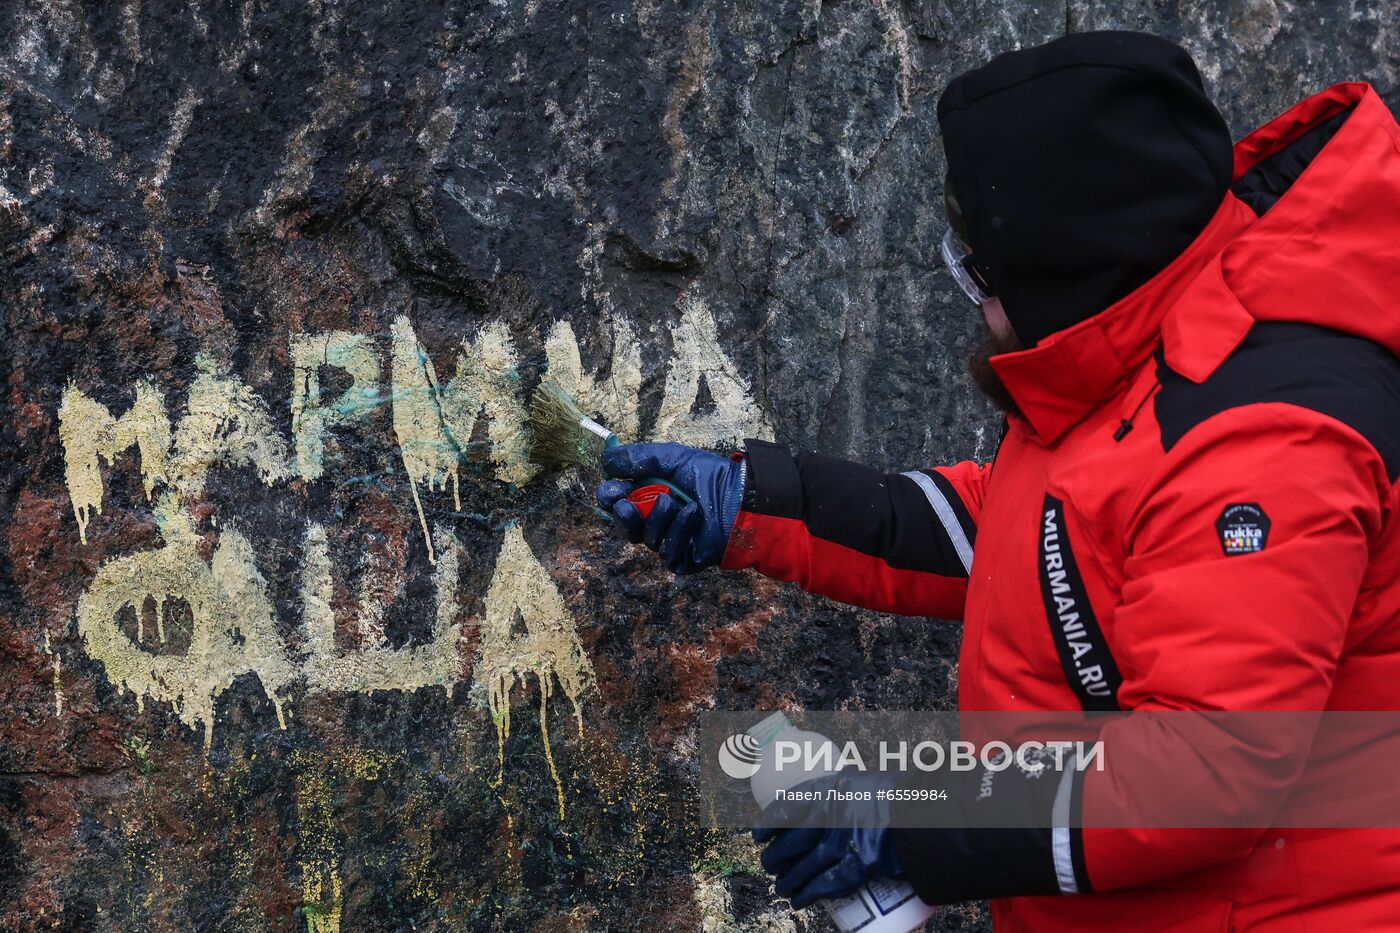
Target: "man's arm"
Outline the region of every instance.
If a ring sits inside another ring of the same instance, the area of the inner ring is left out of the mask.
[[[887,475],[858,464],[815,453],[793,455],[771,442],[748,440],[744,497],[721,564],[727,569],[753,568],[768,576],[798,583],[803,589],[866,608],[903,614],[958,618],[962,615],[987,469],[971,461],[928,470]]]
[[[820,454],[792,455],[768,441],[748,440],[747,453],[728,458],[674,443],[625,445],[604,451],[603,466],[610,479],[598,487],[597,500],[630,538],[661,552],[673,572],[688,573],[718,564],[728,569],[749,568],[844,602],[881,611],[956,619],[962,616],[987,468],[974,462],[893,475]],[[682,506],[669,495],[658,496],[647,514],[627,498],[647,478],[665,480],[692,500]]]

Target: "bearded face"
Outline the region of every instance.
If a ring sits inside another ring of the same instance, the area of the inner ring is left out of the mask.
[[[1022,350],[1023,346],[1014,332],[1008,329],[999,334],[984,321],[981,343],[970,353],[967,361],[968,369],[974,381],[985,395],[1004,413],[1020,415],[1019,408],[1004,383],[991,365],[990,360],[993,356]]]

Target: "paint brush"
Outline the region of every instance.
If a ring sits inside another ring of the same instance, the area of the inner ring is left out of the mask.
[[[603,450],[621,445],[619,438],[607,428],[582,413],[572,398],[552,380],[545,380],[535,389],[526,423],[531,435],[530,462],[555,470],[576,464],[600,470]],[[688,496],[664,479],[649,477],[636,480],[636,487],[626,498],[638,508],[644,518],[649,515],[659,495],[668,494],[684,505],[692,502]]]

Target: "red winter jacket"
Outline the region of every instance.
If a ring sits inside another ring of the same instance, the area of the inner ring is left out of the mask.
[[[1233,188],[1199,238],[1163,271],[1112,307],[1027,349],[992,361],[1020,407],[994,460],[884,476],[855,464],[750,441],[748,488],[724,560],[856,605],[904,614],[964,619],[958,697],[964,710],[1400,710],[1400,522],[1395,521],[1400,455],[1400,128],[1370,85],[1349,82],[1312,96],[1236,144]],[[1008,896],[992,902],[997,930],[1400,930],[1400,830],[1086,830],[1044,832],[1043,868],[1065,896]],[[1123,807],[1135,783],[1109,768],[1080,775],[1083,813],[1109,800]],[[896,836],[916,887],[925,892],[918,845]],[[1048,576],[1076,603],[1080,625],[1065,626]],[[1043,891],[1038,880],[1005,894]],[[1163,750],[1169,757],[1198,754],[1185,747]]]

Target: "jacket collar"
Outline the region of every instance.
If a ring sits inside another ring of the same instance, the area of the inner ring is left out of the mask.
[[[1176,334],[1166,347],[1169,363],[1176,363],[1183,356],[1200,364],[1188,367],[1194,375],[1211,359],[1215,361],[1199,378],[1203,379],[1242,339],[1254,320],[1227,289],[1218,262],[1222,249],[1256,219],[1254,212],[1228,192],[1211,221],[1191,245],[1154,277],[1100,313],[1048,337],[1033,348],[992,357],[990,363],[1018,405],[1032,432],[1042,443],[1049,444],[1122,389],[1130,376],[1144,363],[1162,337],[1164,318],[1189,290],[1193,292],[1189,355]],[[1195,289],[1205,289],[1197,302]]]
[[[1121,390],[1160,341],[1168,367],[1193,382],[1202,383],[1237,346],[1257,319],[1312,320],[1326,307],[1325,325],[1361,335],[1400,353],[1400,329],[1386,312],[1395,293],[1393,263],[1371,231],[1383,229],[1395,203],[1393,160],[1400,149],[1400,133],[1388,108],[1369,84],[1341,83],[1311,96],[1249,135],[1235,146],[1235,179],[1333,114],[1352,106],[1354,112],[1307,170],[1262,218],[1229,193],[1201,235],[1159,274],[1099,314],[1051,336],[1032,349],[994,357],[990,362],[1016,400],[1034,437],[1048,445]]]

